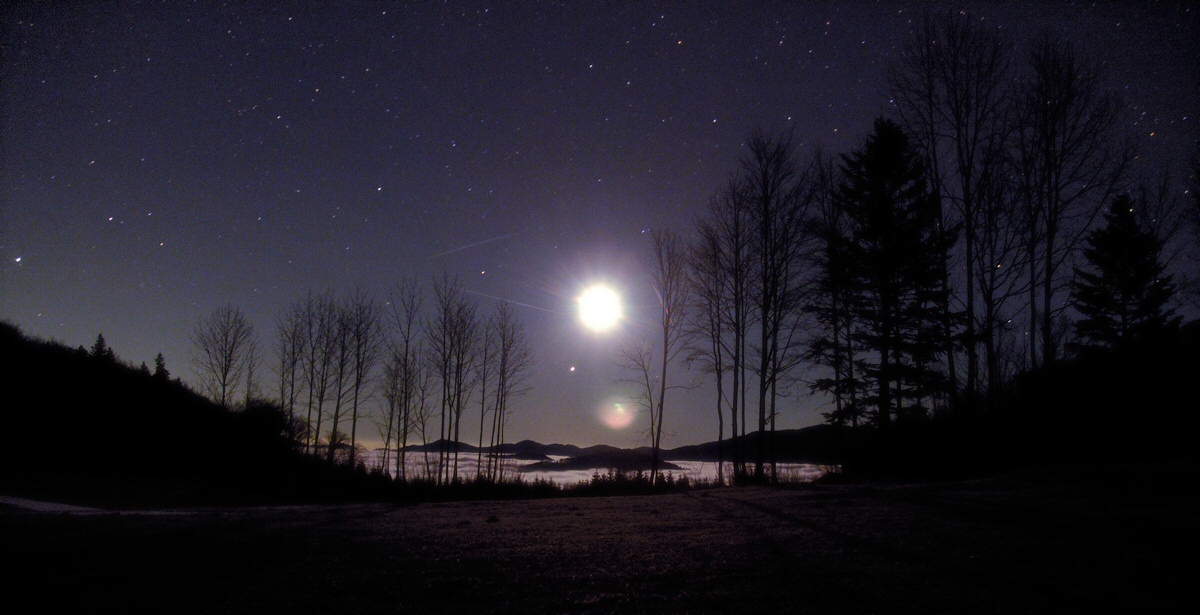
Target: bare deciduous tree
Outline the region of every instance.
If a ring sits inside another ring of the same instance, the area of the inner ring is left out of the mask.
[[[750,250],[755,268],[750,302],[757,313],[759,326],[758,361],[758,428],[760,440],[755,461],[755,477],[763,479],[768,446],[764,446],[769,424],[773,433],[779,384],[782,376],[795,362],[793,342],[796,338],[797,319],[801,313],[798,289],[804,248],[808,238],[804,228],[807,209],[811,199],[812,180],[798,164],[793,138],[790,134],[772,137],[756,131],[748,142],[749,154],[741,160],[741,198],[746,199],[752,225]]]
[[[331,463],[337,459],[337,451],[348,444],[348,434],[340,430],[343,404],[353,381],[352,339],[350,334],[351,316],[348,306],[336,301],[330,306],[333,312],[331,331],[331,370],[333,394],[333,408],[327,440],[326,457]]]
[[[1077,56],[1072,45],[1043,34],[1034,40],[1029,58],[1029,75],[1020,85],[1018,97],[1018,127],[1015,144],[1022,198],[1025,206],[1025,250],[1028,257],[1029,278],[1030,360],[1032,365],[1053,363],[1058,354],[1060,336],[1066,328],[1057,322],[1067,306],[1070,267],[1080,242],[1124,175],[1131,155],[1127,147],[1114,144],[1114,130],[1121,107],[1115,96],[1101,89],[1098,70]]]
[[[378,359],[383,339],[380,321],[378,304],[364,289],[358,288],[348,300],[347,307],[348,328],[347,333],[350,339],[352,370],[352,413],[350,439],[350,462],[352,466],[356,461],[356,436],[360,402],[365,395],[367,386],[373,378],[373,371]]]
[[[243,408],[248,408],[252,400],[260,396],[260,369],[262,362],[262,353],[257,335],[252,331],[246,345],[245,360],[245,386]]]
[[[302,358],[305,341],[305,315],[302,303],[294,303],[279,314],[276,325],[277,331],[275,348],[276,354],[275,368],[278,379],[278,395],[281,407],[288,413],[290,428],[294,429],[296,422],[296,405],[300,395],[303,382]],[[294,440],[298,434],[292,432],[291,436]]]
[[[193,345],[193,361],[197,370],[201,388],[210,398],[224,408],[230,408],[242,378],[247,369],[249,349],[253,338],[253,328],[240,309],[228,304],[217,308],[198,322],[191,334]]]
[[[325,403],[328,399],[329,391],[332,381],[332,361],[337,339],[337,305],[330,293],[315,294],[310,292],[302,302],[302,333],[304,340],[302,348],[302,363],[307,391],[305,431],[309,452],[315,454],[320,436]]]
[[[666,391],[675,386],[668,386],[667,377],[668,366],[685,350],[682,333],[686,320],[687,290],[686,253],[678,238],[667,230],[656,229],[651,233],[652,245],[645,265],[649,273],[650,283],[659,302],[657,325],[660,345],[657,354],[649,342],[638,336],[627,345],[619,362],[622,367],[635,374],[628,381],[638,387],[637,401],[649,414],[652,455],[651,464],[651,482],[657,482],[663,433]]]
[[[686,330],[689,346],[688,363],[699,363],[703,370],[713,375],[716,385],[715,403],[718,422],[718,453],[717,480],[720,485],[725,483],[724,469],[725,459],[724,414],[726,406],[725,383],[727,373],[731,371],[725,315],[730,312],[729,305],[727,271],[722,262],[722,239],[716,226],[711,220],[698,220],[697,225],[699,239],[689,253],[689,282],[692,301]]]
[[[990,252],[1008,245],[997,238],[1008,231],[990,226],[1009,221],[996,213],[1011,200],[999,188],[1005,186],[1005,148],[1011,114],[1007,113],[1010,45],[996,31],[970,22],[964,15],[948,14],[938,18],[927,16],[922,26],[911,37],[900,64],[888,76],[901,123],[912,136],[929,169],[931,187],[943,205],[953,210],[953,223],[961,228],[963,268],[962,303],[965,310],[963,345],[967,360],[965,391],[970,400],[979,390],[978,330],[977,297],[998,286],[977,277],[995,263]],[[988,363],[994,363],[994,339],[983,341],[993,352]],[[995,309],[994,297],[984,297],[989,309]],[[950,218],[943,214],[942,227]],[[949,321],[943,324],[950,332]],[[953,371],[952,360],[947,367]]]
[[[503,468],[499,450],[506,442],[506,428],[510,413],[510,403],[512,399],[523,395],[529,391],[528,376],[534,360],[534,354],[523,323],[510,303],[500,302],[490,319],[490,328],[494,337],[494,354],[493,419],[490,442],[492,454],[489,460],[489,476],[494,480],[504,480]]]
[[[401,417],[400,409],[401,373],[393,356],[389,355],[384,364],[381,385],[381,391],[384,405],[382,415],[377,418],[377,432],[383,443],[383,451],[381,461],[381,467],[387,472],[391,472],[392,451],[393,440],[398,440],[396,432],[402,428],[399,424]],[[401,451],[397,449],[395,453],[396,462],[401,464]],[[396,468],[395,478],[400,476],[400,468]]]
[[[751,328],[755,322],[750,300],[753,260],[751,251],[753,243],[750,203],[744,196],[745,188],[741,177],[735,174],[710,202],[708,219],[718,242],[716,247],[718,263],[725,285],[721,292],[725,297],[721,312],[722,330],[726,332],[725,351],[729,357],[730,386],[729,405],[732,446],[731,456],[734,477],[740,479],[746,476],[745,436],[748,423],[746,412],[747,405],[749,352],[748,345]]]
[[[1007,177],[997,174],[989,184],[984,184],[977,215],[977,226],[974,248],[975,281],[979,292],[979,308],[974,311],[973,322],[978,331],[978,338],[983,345],[986,389],[984,393],[985,410],[995,410],[1003,383],[1013,373],[1004,367],[1005,362],[1002,354],[1016,336],[1011,323],[1020,306],[1010,306],[1020,296],[1028,291],[1029,280],[1025,277],[1026,254],[1023,248],[1025,231],[1020,202]]]
[[[475,304],[467,298],[460,281],[445,276],[434,283],[435,314],[426,322],[426,333],[435,367],[441,384],[441,401],[438,482],[445,483],[457,478],[458,464],[458,442],[461,418],[477,381],[474,369],[478,342],[478,327]]]
[[[480,390],[480,417],[478,437],[476,478],[481,480],[485,475],[483,460],[483,441],[489,400],[489,377],[493,375],[496,358],[495,351],[495,337],[492,319],[488,318],[483,321],[479,342],[478,360],[476,366]],[[505,305],[502,301],[499,305]]]
[[[411,419],[415,435],[419,434],[422,444],[424,472],[424,477],[428,479],[434,476],[432,464],[429,453],[429,423],[434,413],[434,407],[433,398],[438,388],[432,355],[428,348],[423,348],[423,354],[418,355],[413,385],[414,397],[412,401]]]
[[[391,318],[390,355],[389,369],[396,371],[394,382],[396,388],[388,387],[398,413],[394,434],[398,456],[398,475],[402,480],[407,479],[406,462],[408,439],[416,426],[414,413],[417,401],[417,384],[423,373],[427,373],[419,334],[420,318],[423,301],[420,284],[410,278],[398,284],[389,301]]]

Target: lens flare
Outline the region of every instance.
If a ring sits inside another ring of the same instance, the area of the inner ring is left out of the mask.
[[[613,403],[607,407],[602,409],[600,418],[605,425],[612,429],[623,429],[629,426],[633,421],[634,417],[634,413],[620,403]]]

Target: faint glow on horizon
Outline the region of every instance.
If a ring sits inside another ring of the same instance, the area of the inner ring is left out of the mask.
[[[610,288],[603,285],[595,285],[586,289],[578,299],[579,307],[579,316],[583,325],[592,331],[601,332],[612,329],[622,317],[622,310],[619,296]]]

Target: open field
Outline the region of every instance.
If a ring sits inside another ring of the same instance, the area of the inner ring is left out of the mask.
[[[721,489],[664,496],[400,505],[379,504],[182,510],[147,513],[57,514],[0,506],[0,543],[10,570],[0,581],[8,613],[15,613],[13,596],[25,596],[31,612],[272,612],[553,613],[962,612],[1159,611],[1184,607],[1193,596],[1198,474],[1194,466],[1169,468],[1122,465],[1096,469],[1062,468],[1019,471],[1000,477],[965,482],[898,485],[823,485],[786,489]]]

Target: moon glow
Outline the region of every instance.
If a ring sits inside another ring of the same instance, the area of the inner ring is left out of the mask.
[[[622,316],[622,311],[620,299],[614,290],[604,285],[596,285],[586,289],[578,299],[579,307],[579,318],[583,325],[592,331],[601,332],[609,330],[616,326]]]

